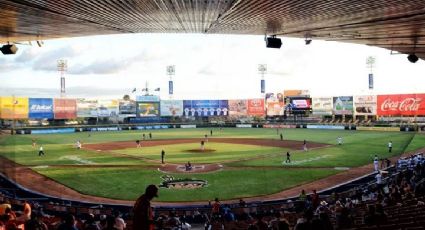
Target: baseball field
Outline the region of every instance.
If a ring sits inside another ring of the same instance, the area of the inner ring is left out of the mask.
[[[178,181],[184,181],[178,185],[160,188],[160,195],[155,201],[170,202],[206,201],[219,197],[223,200],[265,196],[278,193],[284,190],[325,178],[366,165],[371,164],[375,153],[380,158],[388,158],[425,147],[425,134],[410,132],[385,132],[363,131],[295,129],[217,128],[199,129],[174,129],[107,132],[86,132],[66,134],[20,135],[0,135],[0,157],[5,166],[4,160],[14,162],[15,172],[20,168],[26,168],[27,177],[19,173],[19,180],[32,180],[31,174],[37,174],[48,180],[83,194],[120,200],[135,200],[149,184],[160,184],[171,177]],[[201,186],[192,185],[191,180],[201,180],[206,183]],[[387,146],[388,141],[393,141],[393,150],[389,154]],[[291,163],[285,163],[288,150],[291,156]],[[76,141],[82,142],[82,149],[76,149]],[[342,137],[344,143],[338,146],[337,137]],[[39,156],[39,146],[43,146],[44,155]],[[191,162],[192,169],[188,170],[184,165]],[[161,163],[161,153],[164,149],[164,164]],[[308,150],[302,148],[305,139]],[[36,140],[37,146],[32,146],[32,139]],[[9,172],[8,176],[12,178],[17,175]],[[141,147],[137,147],[136,140],[140,140]],[[283,133],[283,141],[279,138]],[[141,137],[144,132],[145,140]],[[201,140],[204,144],[202,151]]]

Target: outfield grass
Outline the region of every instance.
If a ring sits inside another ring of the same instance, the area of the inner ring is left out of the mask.
[[[277,166],[282,165],[286,167],[293,167],[297,166],[310,167],[354,167],[372,163],[375,153],[381,159],[399,155],[405,151],[407,146],[415,135],[414,133],[387,133],[389,132],[374,133],[366,131],[360,131],[356,132],[348,132],[343,135],[344,144],[340,145],[333,145],[332,147],[316,149],[310,149],[309,151],[305,152],[301,150],[293,151],[291,155],[292,164],[282,164],[282,160],[286,160],[286,152],[284,152],[280,155],[263,159],[259,159],[244,161],[233,163],[230,165],[257,166]],[[425,141],[419,138],[415,138],[415,146],[411,148],[417,149],[425,145]],[[393,140],[393,147],[392,154],[388,152],[387,144],[389,140]]]
[[[173,189],[161,188],[159,192],[160,196],[155,201],[199,201],[212,200],[216,197],[223,199],[235,199],[241,197],[248,197],[261,195],[272,194],[294,186],[303,183],[331,175],[337,172],[336,170],[318,170],[298,169],[294,170],[272,169],[266,171],[261,169],[256,170],[250,169],[232,170],[219,171],[214,173],[192,174],[167,174],[179,178],[187,178],[207,180],[209,186],[198,189]],[[143,193],[146,186],[150,184],[159,184],[163,181],[160,177],[164,174],[156,170],[118,168],[110,169],[112,168],[95,169],[91,168],[75,170],[70,169],[44,168],[37,169],[37,171],[58,181],[63,181],[68,186],[82,193],[111,198],[120,199],[134,200]]]
[[[166,150],[166,163],[183,163],[190,161],[195,164],[206,163],[220,163],[224,165],[224,170],[199,174],[170,174],[178,178],[192,177],[209,181],[208,187],[197,189],[161,189],[159,201],[187,201],[210,200],[216,197],[227,199],[271,194],[288,188],[337,173],[334,167],[355,167],[370,163],[375,153],[381,158],[400,155],[400,153],[425,147],[425,135],[411,132],[389,132],[330,130],[293,129],[278,130],[283,134],[285,140],[292,140],[325,143],[332,146],[318,149],[311,149],[307,152],[282,148],[237,144],[208,142],[205,147],[217,150],[209,153],[191,153],[186,150],[200,148],[199,143],[178,144],[108,151],[78,150],[73,146],[77,140],[81,140],[83,144],[122,141],[133,141],[141,138],[142,134],[151,132],[154,139],[202,138],[205,134],[209,134],[210,129],[171,129],[165,130],[106,132],[78,133],[66,134],[28,135],[2,136],[0,140],[0,155],[8,158],[22,165],[35,166],[56,166],[54,167],[32,167],[38,172],[83,193],[119,199],[134,199],[142,193],[145,186],[151,183],[160,184],[163,173],[158,171],[161,149]],[[213,137],[275,139],[280,138],[275,129],[247,129],[225,128],[223,130],[213,129]],[[31,148],[31,140],[34,138],[43,145],[46,155],[38,157],[38,148]],[[281,164],[286,158],[286,151],[291,151],[293,164]],[[387,142],[393,140],[393,153],[388,153]],[[343,138],[344,144],[340,146],[335,142],[338,135]],[[63,167],[59,165],[83,165],[76,169]],[[101,165],[95,168],[84,167],[84,164]],[[105,164],[118,166],[110,168],[101,168]],[[288,167],[304,167],[299,169],[288,169]],[[125,165],[137,165],[128,169]]]

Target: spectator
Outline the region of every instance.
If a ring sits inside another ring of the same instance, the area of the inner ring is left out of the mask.
[[[274,217],[275,218],[270,221],[270,225],[272,230],[289,230],[290,225],[289,224],[288,220],[285,219],[280,212],[276,212]]]
[[[7,201],[3,202],[5,203],[0,204],[0,215],[4,215],[5,214],[5,210],[8,208],[11,208],[11,206],[9,202]]]
[[[239,206],[242,207],[246,207],[246,203],[243,199],[239,199]]]
[[[102,215],[100,216],[99,227],[101,229],[105,229],[107,226],[107,217],[106,215]]]
[[[126,228],[126,224],[124,220],[122,219],[121,214],[119,211],[115,211],[114,213],[115,221],[114,227],[119,230],[124,230]]]
[[[224,213],[224,219],[229,222],[234,221],[235,221],[235,216],[231,210],[229,206],[229,205],[226,204],[223,209]]]
[[[338,229],[352,228],[353,220],[349,209],[345,207],[343,207],[341,211],[341,213],[340,217],[336,220],[337,228]]]
[[[259,214],[256,216],[257,220],[255,223],[255,226],[257,230],[268,230],[268,226],[266,222],[264,220],[263,215]]]
[[[158,188],[154,185],[150,184],[152,185],[147,186],[147,187],[144,194],[137,199],[133,208],[133,229],[142,230],[152,230],[154,229],[154,225],[153,212],[150,201],[155,197],[158,197]]]
[[[219,198],[215,198],[215,200],[213,204],[212,205],[212,216],[215,217],[219,217],[220,215],[220,203],[218,199]]]
[[[307,210],[306,211],[302,217],[297,219],[296,225],[294,226],[294,230],[308,230],[312,229],[311,220],[313,216],[311,209]]]
[[[320,200],[319,196],[316,191],[317,190],[313,190],[313,192],[311,196],[312,200],[312,205],[313,209],[315,209],[319,206]]]
[[[107,225],[106,223],[106,228],[101,229],[103,230],[118,230],[115,226],[115,217],[113,216],[107,216],[106,221]]]
[[[170,213],[165,225],[167,227],[165,228],[173,229],[177,229],[181,224],[180,220],[176,216],[174,212],[170,212]]]
[[[58,230],[77,230],[79,229],[75,226],[76,224],[75,218],[72,214],[68,213],[64,218],[62,223],[61,223],[57,229]]]
[[[95,219],[93,214],[89,214],[86,221],[84,222],[83,229],[86,230],[100,230],[100,229],[99,225],[95,222]]]
[[[306,194],[304,189],[303,189],[300,194],[298,198],[298,200],[303,201],[307,200],[306,199]]]
[[[385,211],[384,210],[382,205],[378,203],[378,204],[375,205],[376,219],[378,224],[383,225],[381,224],[386,224],[387,222],[387,215]]]
[[[48,230],[48,228],[46,224],[42,221],[43,215],[39,212],[34,213],[34,211],[31,216],[32,218],[26,222],[24,226],[25,228],[25,230]],[[87,228],[86,230],[88,230]]]
[[[23,222],[27,221],[31,219],[31,215],[32,209],[30,205],[27,201],[24,201],[23,208],[23,214],[17,218],[17,220]]]
[[[17,218],[17,216],[15,212],[10,208],[6,208],[5,212],[4,216],[5,215],[9,216],[9,220],[16,220]]]

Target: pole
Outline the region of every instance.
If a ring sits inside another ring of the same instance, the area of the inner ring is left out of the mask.
[[[261,97],[264,98],[265,94],[265,74],[267,71],[267,65],[265,64],[259,64],[258,66],[258,70],[260,74],[261,78]]]
[[[16,114],[15,116],[16,108],[16,99],[14,94],[12,97],[12,126],[11,135],[14,135],[15,131],[14,132],[16,125]]]
[[[175,74],[175,65],[170,65],[166,67],[166,71],[169,78],[169,98],[171,101],[173,94],[173,80],[172,78]]]
[[[60,94],[61,98],[64,98],[65,96],[65,73],[67,70],[67,60],[61,59],[57,61],[57,66],[58,70],[60,73],[61,78],[60,79],[60,83],[61,87]]]

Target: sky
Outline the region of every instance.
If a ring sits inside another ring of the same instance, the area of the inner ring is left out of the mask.
[[[120,99],[126,94],[133,97],[144,94],[141,90],[147,84],[152,93],[164,99],[236,99],[261,98],[260,85],[261,76],[258,70],[258,64],[267,64],[267,71],[264,76],[266,83],[266,92],[276,93],[292,89],[309,90],[312,97],[410,93],[425,93],[425,62],[421,60],[414,64],[407,61],[406,55],[398,54],[391,54],[389,50],[369,46],[325,41],[313,40],[310,45],[306,45],[303,39],[281,37],[283,44],[281,49],[265,48],[264,36],[238,35],[168,34],[123,34],[119,35],[96,36],[47,40],[40,48],[34,41],[32,45],[17,44],[19,49],[17,55],[0,55],[0,96],[53,97],[60,97],[60,74],[57,69],[57,60],[67,60],[68,69],[65,73],[66,83],[66,98],[77,98]],[[370,71],[367,67],[366,60],[370,55],[376,59],[374,73],[374,90],[368,90],[368,75]],[[169,65],[175,65],[175,74],[172,78],[174,85],[174,94],[170,97],[168,93],[168,80],[166,69]],[[157,88],[161,88],[160,92],[153,92]],[[131,93],[135,87],[137,92]]]

